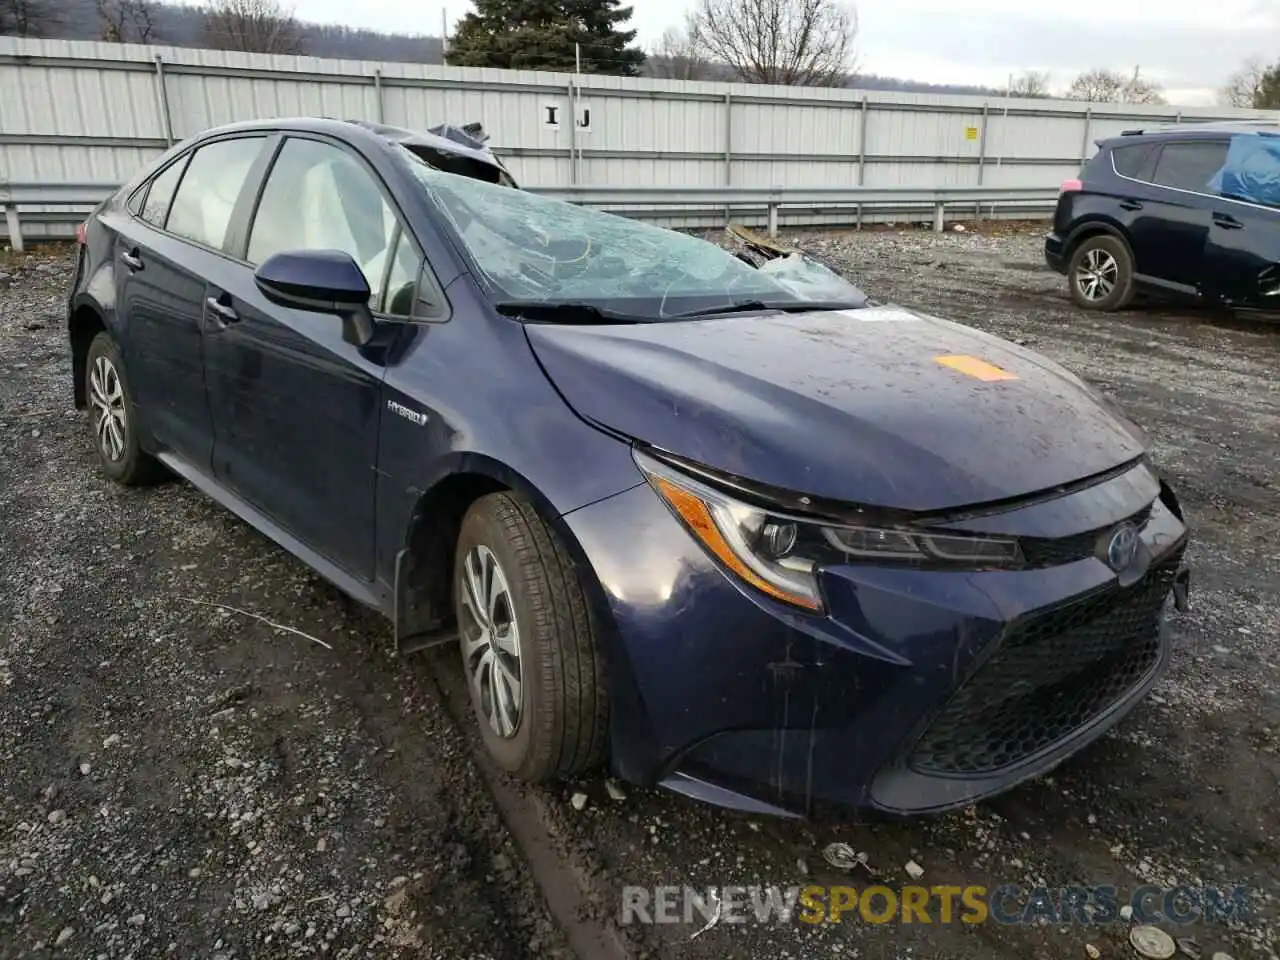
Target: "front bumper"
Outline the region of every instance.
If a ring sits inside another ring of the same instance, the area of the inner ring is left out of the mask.
[[[1123,581],[1098,558],[1021,571],[952,572],[848,565],[823,572],[829,615],[810,616],[773,602],[727,576],[706,555],[645,485],[565,516],[599,581],[611,614],[607,642],[613,688],[612,757],[616,774],[639,783],[658,784],[725,805],[765,812],[810,815],[823,806],[872,807],[895,813],[934,812],[968,804],[1044,772],[1102,734],[1142,699],[1168,663],[1162,611],[1180,569],[1186,531],[1175,511],[1158,503],[1142,529],[1143,575],[1129,571]],[[1117,522],[1133,511],[1111,491],[1105,496],[1087,490],[1073,495],[1111,511],[1096,526]],[[1029,522],[1062,508],[1061,500],[1028,511]]]

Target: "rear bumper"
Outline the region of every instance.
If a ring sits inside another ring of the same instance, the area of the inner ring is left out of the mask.
[[[1044,241],[1044,253],[1045,261],[1052,270],[1064,275],[1067,271],[1067,266],[1065,253],[1066,249],[1066,244],[1064,239],[1056,233],[1048,233]]]

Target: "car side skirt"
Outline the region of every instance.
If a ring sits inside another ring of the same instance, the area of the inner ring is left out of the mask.
[[[363,582],[335,565],[270,519],[263,513],[180,457],[168,452],[156,454],[157,459],[169,469],[290,553],[351,598],[388,616],[392,614],[391,592],[381,585]]]

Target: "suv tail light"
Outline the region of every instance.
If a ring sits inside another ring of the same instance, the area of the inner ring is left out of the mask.
[[[76,235],[78,246],[85,246],[86,242],[86,234],[87,222],[82,222],[76,225]]]
[[[1083,184],[1081,180],[1077,179],[1069,179],[1064,182],[1060,189],[1060,193],[1066,193],[1079,192],[1083,190]]]

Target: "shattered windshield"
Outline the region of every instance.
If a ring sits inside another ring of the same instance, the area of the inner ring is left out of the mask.
[[[713,243],[630,219],[443,172],[419,162],[410,166],[456,232],[496,300],[536,305],[566,302],[594,307],[618,315],[655,320],[714,313],[720,309],[767,308],[781,309],[855,307],[864,305],[865,297],[856,287],[813,261],[793,261],[773,269],[759,269]]]

